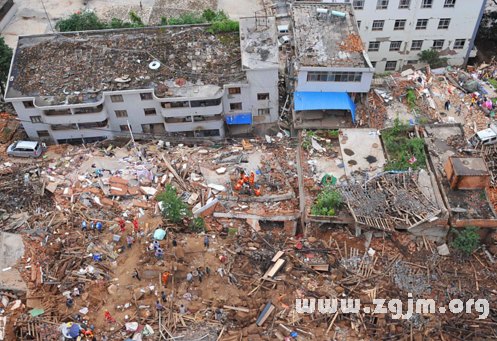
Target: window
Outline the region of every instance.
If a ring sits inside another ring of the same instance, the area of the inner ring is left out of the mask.
[[[260,100],[269,100],[269,93],[261,93],[257,94],[257,99]]]
[[[411,0],[400,0],[399,3],[399,9],[407,9],[411,6],[410,5]]]
[[[439,22],[438,29],[448,29],[451,19],[449,18],[441,18]]]
[[[409,60],[408,59],[407,64],[417,64],[420,62],[417,60]]]
[[[312,81],[323,82],[360,82],[362,78],[362,72],[332,72],[314,71],[310,71],[307,75],[307,81],[312,82]]]
[[[258,114],[259,116],[264,115],[269,115],[270,113],[270,109],[268,108],[264,108],[266,109],[258,109]]]
[[[39,138],[43,138],[50,137],[50,135],[48,131],[49,130],[40,130],[42,131],[37,131],[37,134]]]
[[[416,30],[426,29],[427,28],[428,20],[429,19],[418,19],[418,20],[416,24]]]
[[[421,50],[422,48],[423,40],[414,40],[412,41],[411,50]]]
[[[114,103],[119,102],[123,102],[123,96],[121,95],[111,95],[110,97],[112,102]]]
[[[391,71],[396,69],[397,65],[397,61],[387,61],[386,63],[385,70],[387,71]]]
[[[444,44],[444,40],[434,40],[433,43],[433,48],[437,50],[441,50],[442,49]]]
[[[377,5],[377,9],[387,9],[389,1],[390,0],[378,0]]]
[[[371,63],[374,69],[376,66],[377,62],[371,62]]]
[[[120,130],[123,132],[129,132],[130,130],[128,125],[120,125]]]
[[[156,109],[154,108],[145,108],[144,110],[145,116],[150,116],[157,115]]]
[[[357,21],[358,28],[360,28],[361,25],[361,21]]]
[[[229,88],[229,94],[241,94],[241,89],[240,87],[237,87],[233,88]]]
[[[380,42],[369,42],[368,51],[369,52],[375,52],[379,51]]]
[[[23,101],[24,107],[27,108],[34,108],[34,104],[33,101]]]
[[[383,30],[384,22],[384,20],[375,20],[373,21],[372,30],[375,31],[379,31]]]
[[[152,93],[140,93],[140,96],[142,101],[147,100],[152,100],[152,98],[153,100]]]
[[[30,116],[30,119],[32,123],[43,123],[41,116]]]
[[[422,8],[432,8],[433,0],[422,0],[421,7]]]
[[[396,20],[394,24],[394,30],[404,30],[405,28],[406,20]]]
[[[455,4],[456,0],[445,0],[444,7],[445,8],[451,8],[455,7]]]
[[[454,45],[454,49],[463,49],[465,45],[465,39],[456,39]]]
[[[238,110],[242,110],[242,103],[230,103],[230,109],[231,111]]]
[[[364,4],[365,0],[354,0],[353,3],[354,9],[358,10],[362,10],[364,8]]]
[[[128,114],[126,110],[116,110],[115,113],[117,118],[128,117]]]
[[[399,51],[401,46],[402,41],[392,41],[390,44],[390,49],[388,50],[393,51]]]

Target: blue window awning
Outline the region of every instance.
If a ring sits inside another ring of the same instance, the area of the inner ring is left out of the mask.
[[[294,105],[295,111],[316,110],[350,110],[354,125],[355,123],[355,114],[356,106],[350,97],[347,93],[323,92],[294,92]]]
[[[228,115],[227,116],[226,114],[225,119],[228,125],[243,124],[251,124],[252,122],[252,118],[251,113],[246,113],[248,114]]]

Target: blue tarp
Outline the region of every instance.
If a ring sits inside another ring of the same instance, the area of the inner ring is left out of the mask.
[[[350,110],[354,124],[355,124],[355,114],[356,106],[347,93],[323,92],[294,92],[294,103],[295,111],[316,110]]]
[[[228,125],[241,124],[251,124],[252,122],[251,112],[247,114],[230,115],[226,116],[225,117],[226,121]]]

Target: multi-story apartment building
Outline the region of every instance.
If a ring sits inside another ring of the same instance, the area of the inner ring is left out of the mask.
[[[465,65],[470,57],[476,56],[476,50],[474,46],[474,40],[485,8],[486,0],[338,0],[342,2],[352,2],[361,37],[365,43],[368,54],[377,72],[400,71],[405,64],[418,64],[419,52],[433,48],[440,51],[440,55],[447,58],[450,65]]]
[[[207,25],[193,25],[185,27],[170,27],[93,31],[23,36],[19,37],[11,67],[5,98],[13,104],[28,135],[31,139],[52,140],[58,142],[85,142],[130,135],[130,129],[136,138],[150,134],[154,136],[223,137],[228,133],[251,132],[254,127],[262,131],[269,129],[277,122],[278,114],[277,74],[268,63],[277,59],[277,44],[275,34],[271,45],[269,40],[264,48],[265,63],[248,62],[246,58],[256,58],[252,53],[240,50],[240,36],[236,33],[213,34]],[[268,22],[276,33],[274,18]]]
[[[358,28],[353,13],[352,4],[345,3],[294,2],[291,7],[291,14],[293,37],[291,44],[294,51],[294,55],[290,69],[290,73],[295,75],[293,90],[293,125],[295,129],[307,128],[312,129],[325,129],[345,127],[351,127],[355,122],[355,102],[369,92],[374,69],[369,60],[358,32]]]

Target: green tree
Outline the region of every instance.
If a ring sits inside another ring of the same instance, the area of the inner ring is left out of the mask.
[[[0,89],[2,94],[4,94],[10,67],[11,62],[13,54],[13,50],[6,44],[3,37],[0,37]]]
[[[145,26],[140,17],[134,11],[130,11],[129,14],[131,22],[135,25],[132,26],[137,27],[145,27]]]
[[[55,28],[61,32],[81,31],[92,30],[99,30],[107,28],[105,24],[100,20],[94,12],[90,11],[84,11],[84,12],[71,15],[68,19],[63,19],[56,22]]]
[[[156,200],[162,201],[163,205],[163,214],[166,218],[170,219],[172,223],[176,224],[179,223],[184,216],[190,216],[191,212],[189,211],[189,207],[179,198],[178,198],[176,190],[172,184],[168,184],[164,192],[157,195]]]
[[[480,240],[480,238],[476,232],[480,229],[479,228],[468,224],[466,228],[461,232],[454,229],[453,232],[456,236],[453,242],[449,244],[456,249],[461,251],[469,255],[473,253],[478,247]]]
[[[447,58],[440,58],[440,52],[432,48],[429,50],[425,50],[418,54],[419,57],[421,62],[425,62],[429,64],[431,68],[435,68],[442,67],[447,65]]]

